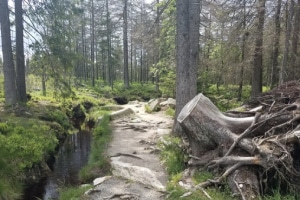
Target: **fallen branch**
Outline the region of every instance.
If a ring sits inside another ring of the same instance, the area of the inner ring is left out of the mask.
[[[134,158],[138,159],[142,159],[142,158],[132,154],[122,153],[116,153],[115,155],[111,155],[110,157],[114,157],[125,156]]]

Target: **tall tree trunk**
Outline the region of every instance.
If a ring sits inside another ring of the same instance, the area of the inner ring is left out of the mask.
[[[95,28],[94,11],[94,0],[91,0],[91,35],[92,33],[91,38],[91,57],[92,73],[92,85],[94,88],[95,84],[95,48],[94,50],[95,42]]]
[[[296,13],[295,14],[293,24],[293,33],[291,45],[291,62],[290,60],[291,65],[292,73],[292,77],[291,77],[293,80],[298,78],[300,74],[299,66],[297,66],[298,64],[298,46],[299,42],[300,24],[299,26],[300,20],[300,0],[298,0],[297,4],[295,8]]]
[[[42,66],[42,92],[43,96],[46,96],[47,95],[46,88],[46,70],[44,66]]]
[[[240,75],[240,79],[238,93],[238,101],[241,101],[242,97],[243,86],[244,72],[245,53],[246,43],[246,11],[246,0],[244,0],[243,3],[243,24],[242,22],[243,28],[242,44],[241,55],[241,64]]]
[[[177,30],[177,37],[176,48],[177,52],[176,61],[176,105],[175,120],[180,112],[187,102],[191,100],[195,96],[197,92],[197,73],[199,46],[199,35],[200,13],[200,0],[177,0],[176,2],[177,16],[176,14]],[[181,134],[181,130],[176,119],[175,121],[173,131],[176,134]]]
[[[107,69],[106,71],[105,60],[105,52],[103,48],[101,52],[102,64],[102,77],[103,81],[104,81],[108,80],[106,78],[106,73]]]
[[[106,17],[107,35],[107,81],[110,86],[113,87],[113,81],[111,58],[111,31],[110,16],[108,2],[108,0],[106,0]]]
[[[283,84],[286,81],[288,72],[287,69],[288,71],[288,60],[290,41],[292,24],[292,20],[294,7],[294,0],[291,0],[286,3],[290,2],[289,8],[287,12],[287,22],[286,29],[285,42],[285,46],[283,56],[282,64],[280,69],[279,78],[279,84]]]
[[[274,88],[279,81],[279,65],[278,61],[279,53],[279,46],[281,29],[280,26],[280,17],[282,0],[278,0],[277,3],[276,12],[274,17],[275,27],[275,31],[273,48],[272,63],[271,82],[271,88]]]
[[[1,0],[0,3],[0,11],[1,33],[2,44],[3,60],[4,81],[5,103],[11,105],[17,103],[18,99],[17,97],[16,76],[13,59],[12,48],[10,29],[9,12],[8,5],[8,1],[6,0]]]
[[[16,80],[18,95],[19,101],[24,102],[27,100],[26,93],[25,70],[24,46],[23,37],[23,17],[22,0],[15,0],[15,10],[16,30],[16,74],[17,78]]]
[[[156,30],[157,34],[156,36],[158,41],[160,37],[160,11],[159,6],[157,6],[156,14],[157,20]],[[155,79],[156,91],[159,92],[159,70],[158,68],[154,74]],[[156,49],[157,53],[156,58],[156,63],[159,63],[160,57],[160,48],[158,48]],[[156,0],[156,4],[158,5],[159,4],[160,0]]]
[[[142,47],[140,50],[140,71],[139,76],[140,74],[139,80],[141,85],[143,85],[143,44]]]
[[[262,92],[262,67],[263,53],[263,33],[265,14],[265,4],[266,0],[258,0],[257,13],[257,28],[256,33],[255,46],[253,62],[252,84],[252,88],[251,95],[252,98],[256,97],[258,94]]]
[[[131,33],[130,40],[130,82],[132,83],[134,78],[133,69],[133,38]]]
[[[124,0],[124,6],[123,17],[124,21],[123,34],[123,39],[124,57],[124,84],[125,88],[129,88],[129,80],[128,63],[128,35],[127,37],[128,30],[127,11],[128,0]]]

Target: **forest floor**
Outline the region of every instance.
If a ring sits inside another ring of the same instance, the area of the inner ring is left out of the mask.
[[[165,199],[165,193],[168,176],[159,158],[159,151],[157,148],[157,143],[163,140],[163,135],[168,135],[171,131],[173,119],[165,114],[163,111],[151,113],[145,112],[145,103],[137,102],[132,102],[122,107],[132,109],[134,114],[121,117],[112,121],[113,135],[113,140],[109,145],[107,151],[107,155],[110,159],[112,168],[112,176],[104,177],[98,179],[99,183],[94,188],[88,192],[87,199],[95,199],[99,200],[106,199],[133,199],[154,200]]]

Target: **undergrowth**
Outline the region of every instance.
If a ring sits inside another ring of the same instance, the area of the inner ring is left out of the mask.
[[[27,170],[37,166],[52,152],[53,153],[58,143],[55,132],[48,127],[45,123],[40,122],[37,124],[37,120],[27,119],[22,121],[23,126],[8,119],[6,122],[0,123],[0,195],[0,199],[16,199],[22,194],[23,186],[26,180],[34,179],[34,177],[29,177],[25,174]]]
[[[170,136],[166,136],[163,141],[159,143],[159,147],[161,151],[160,156],[163,164],[167,171],[169,175],[169,179],[167,187],[169,194],[167,200],[175,200],[180,199],[180,197],[188,191],[182,188],[179,184],[179,182],[182,178],[182,174],[186,167],[185,163],[187,162],[188,158],[185,154],[181,145],[181,139],[176,137]],[[209,188],[205,191],[215,200],[231,200],[232,198],[229,191],[227,187],[221,188]],[[213,175],[206,171],[197,171],[192,178],[195,184],[199,183],[213,177]],[[208,199],[203,192],[199,190],[194,192],[189,196],[183,199],[190,200],[206,200]]]

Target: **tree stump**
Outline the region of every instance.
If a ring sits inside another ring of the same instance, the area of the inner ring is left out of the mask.
[[[209,151],[218,147],[222,147],[222,148],[230,146],[235,138],[238,137],[233,133],[240,133],[247,129],[251,125],[254,120],[254,117],[239,118],[235,118],[226,116],[220,112],[216,106],[206,97],[202,94],[199,94],[184,106],[177,119],[177,120],[182,127],[186,134],[189,140],[192,149],[193,155],[198,157]],[[250,151],[252,150],[252,146],[249,146]]]
[[[300,180],[300,173],[295,168],[295,160],[299,160],[300,155],[296,156],[295,150],[295,146],[299,146],[300,130],[300,125],[297,127],[300,118],[297,113],[299,112],[299,108],[298,103],[287,105],[277,112],[273,113],[257,113],[256,115],[248,117],[236,117],[228,116],[219,111],[217,107],[206,97],[202,94],[199,94],[185,105],[178,117],[177,120],[182,128],[191,148],[191,152],[189,164],[195,166],[205,166],[211,169],[222,167],[223,171],[223,175],[213,180],[209,180],[196,186],[199,187],[206,187],[210,185],[219,184],[228,177],[227,181],[233,193],[242,199],[256,198],[263,189],[259,187],[265,172],[271,169],[277,171],[280,177],[292,185],[299,185],[295,180]]]

